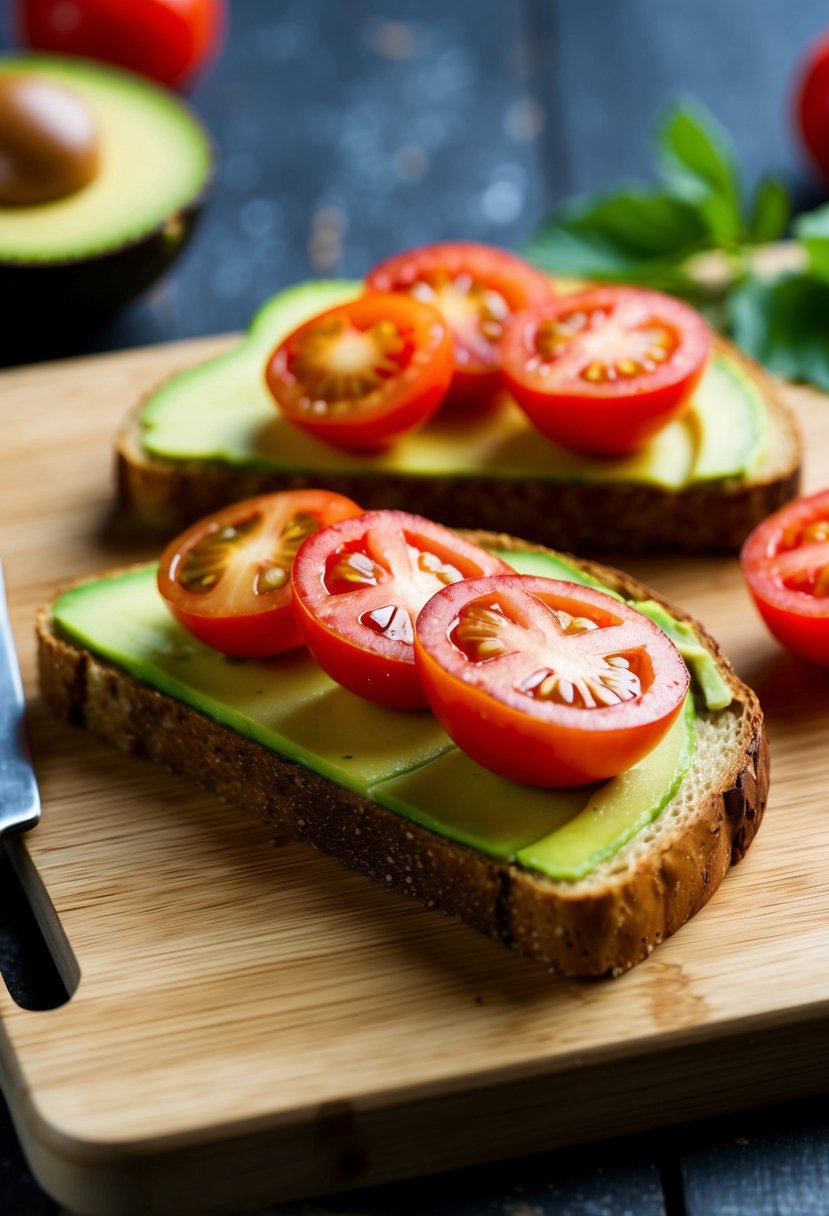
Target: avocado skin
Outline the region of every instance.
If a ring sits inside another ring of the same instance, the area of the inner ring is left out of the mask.
[[[61,340],[91,332],[113,313],[138,296],[169,270],[196,230],[211,188],[209,182],[196,199],[157,226],[153,231],[135,241],[102,253],[65,261],[41,262],[10,262],[0,260],[0,298],[14,300],[14,308],[4,321],[0,352],[20,356],[29,345],[33,351],[42,352],[44,330],[54,330]]]

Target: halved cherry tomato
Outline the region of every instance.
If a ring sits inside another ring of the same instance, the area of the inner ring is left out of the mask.
[[[297,555],[292,574],[295,607],[300,628],[310,651],[330,677],[359,696],[395,708],[418,708],[427,704],[414,666],[414,619],[427,600],[440,588],[462,579],[510,570],[503,561],[446,528],[418,516],[392,510],[378,510],[331,525],[305,541]]]
[[[829,664],[829,489],[792,501],[760,523],[747,538],[741,551],[741,566],[750,592],[762,618],[771,632],[781,644],[797,655],[820,664]]]
[[[227,0],[18,0],[16,16],[21,39],[28,47],[107,61],[143,74],[172,87],[184,86],[213,57],[223,41],[227,24]]]
[[[454,347],[454,375],[445,407],[486,408],[501,390],[499,345],[505,323],[516,312],[543,305],[557,294],[546,276],[514,254],[482,244],[455,242],[419,247],[391,257],[377,265],[367,276],[366,283],[369,291],[406,292],[440,309],[451,331]]]
[[[710,348],[710,335],[705,320],[689,306],[663,294],[629,287],[602,287],[564,297],[532,312],[517,316],[508,324],[501,347],[505,384],[536,426],[553,441],[579,451],[610,455],[632,452],[685,409],[702,374]]]
[[[452,739],[479,764],[515,781],[541,786],[568,786],[605,779],[629,768],[655,747],[678,715],[689,685],[689,673],[678,651],[659,627],[627,605],[599,591],[558,580],[513,575],[466,581],[441,590],[427,603],[417,619],[415,647],[417,667],[432,710]]]
[[[303,645],[293,610],[290,574],[294,557],[301,543],[310,535],[339,519],[360,514],[361,508],[343,496],[324,490],[297,490],[261,496],[233,504],[195,523],[168,545],[161,559],[158,575],[159,591],[178,622],[199,640],[227,654],[239,657],[261,657],[280,653]]]
[[[439,311],[408,296],[380,294],[361,298],[318,315],[291,333],[273,352],[266,369],[266,382],[288,419],[317,436],[341,447],[370,450],[385,447],[406,432],[423,424],[439,406],[452,378],[452,351],[449,331]]]

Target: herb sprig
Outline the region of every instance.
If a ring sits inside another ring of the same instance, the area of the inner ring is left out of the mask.
[[[770,271],[761,247],[778,240],[790,229],[791,199],[784,182],[770,175],[762,180],[750,198],[745,197],[733,142],[710,114],[696,102],[674,103],[663,116],[656,133],[656,183],[623,182],[614,191],[568,201],[557,208],[522,250],[531,261],[557,275],[637,283],[677,294],[697,305],[742,348],[777,374],[829,390],[829,204],[797,217],[791,225],[792,245],[786,268]]]

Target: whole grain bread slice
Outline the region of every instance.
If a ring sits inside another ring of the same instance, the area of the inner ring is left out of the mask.
[[[628,482],[576,483],[467,476],[460,478],[404,474],[324,473],[314,469],[285,472],[235,466],[215,460],[176,460],[155,456],[142,445],[141,406],[129,416],[116,439],[116,477],[120,506],[141,526],[167,536],[225,504],[267,492],[323,486],[355,500],[366,509],[389,508],[417,512],[451,527],[502,530],[544,545],[591,554],[610,551],[633,552],[735,553],[755,524],[797,494],[800,485],[801,443],[798,428],[774,380],[722,338],[715,338],[715,348],[728,353],[760,389],[768,412],[768,439],[763,453],[750,474],[696,483],[674,490],[656,485]]]
[[[731,705],[721,711],[697,710],[698,741],[692,766],[672,800],[653,823],[581,881],[556,881],[445,838],[329,781],[300,764],[279,755],[147,685],[61,636],[49,606],[40,610],[37,621],[40,685],[44,700],[63,720],[79,723],[104,740],[129,753],[143,756],[187,777],[232,805],[256,813],[274,827],[303,839],[348,866],[462,921],[565,976],[595,976],[629,970],[694,915],[717,889],[730,866],[741,858],[756,835],[767,801],[769,761],[762,713],[756,695],[743,683],[706,630],[676,606],[664,605],[677,620],[688,622],[717,665],[732,694]],[[659,599],[649,588],[620,572],[591,562],[581,562],[583,569],[630,600]],[[499,534],[477,532],[470,538],[493,547],[538,551],[539,547]]]

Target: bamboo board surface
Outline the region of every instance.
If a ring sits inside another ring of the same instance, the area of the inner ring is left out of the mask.
[[[562,981],[455,923],[346,871],[299,843],[272,839],[265,827],[144,762],[130,759],[51,719],[37,701],[32,616],[63,582],[104,567],[155,555],[155,544],[129,539],[111,516],[112,436],[139,395],[172,371],[224,347],[230,339],[210,339],[2,373],[0,399],[4,441],[0,546],[27,696],[45,817],[25,845],[54,907],[80,977],[71,1001],[55,1011],[27,1013],[0,991],[0,1077],[27,1154],[44,1187],[80,1213],[208,1213],[540,1149],[825,1089],[829,1079],[825,1021],[829,1006],[828,674],[784,656],[756,620],[732,559],[627,560],[626,568],[703,619],[764,703],[772,752],[772,795],[759,839],[708,907],[644,963],[617,981]],[[806,431],[806,489],[829,485],[829,402],[803,389],[787,393]]]

